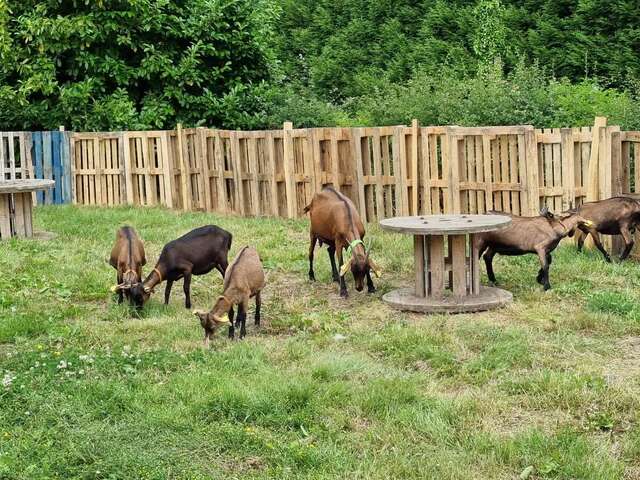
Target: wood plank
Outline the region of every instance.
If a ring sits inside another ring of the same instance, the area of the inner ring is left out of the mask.
[[[459,173],[459,154],[461,146],[460,144],[462,140],[461,138],[454,134],[448,134],[447,136],[449,140],[449,160],[447,164],[449,168],[449,180],[450,204],[448,214],[457,214],[462,213],[461,208]]]
[[[429,267],[431,292],[430,293],[433,298],[440,298],[443,296],[444,286],[444,277],[445,273],[444,262],[444,237],[439,235],[428,236],[429,248]]]
[[[525,132],[525,153],[526,171],[528,190],[529,215],[536,215],[540,208],[539,179],[539,167],[538,150],[535,135],[535,131],[532,127]]]
[[[438,164],[438,140],[440,140],[441,152],[442,153],[444,146],[444,137],[440,136],[434,134],[429,143],[430,180],[430,184],[433,185],[433,182],[441,179]],[[438,214],[443,213],[443,207],[440,201],[440,188],[429,188],[431,195],[431,214]]]
[[[53,166],[52,149],[51,132],[47,131],[42,133],[43,151],[43,179],[53,179]],[[49,205],[53,204],[53,195],[51,190],[46,190],[44,193],[44,203]],[[10,142],[9,155],[12,156],[12,142]],[[15,176],[11,177],[15,179]]]
[[[470,294],[474,295],[478,295],[480,292],[480,263],[479,252],[477,243],[475,239],[475,234],[469,234],[470,252]],[[524,136],[523,134],[519,134],[518,137]]]
[[[12,236],[11,224],[10,215],[10,200],[11,194],[6,194],[0,193],[0,238],[3,240],[9,240]]]
[[[493,185],[492,169],[491,146],[491,142],[488,135],[482,135],[483,168],[483,172],[485,185],[485,200],[486,210],[489,211],[494,209],[492,183]]]
[[[509,164],[509,156],[508,135],[500,135],[498,141],[499,141],[500,155],[501,182],[505,182],[509,181],[510,175],[509,173],[510,169]],[[513,213],[513,209],[511,203],[511,194],[507,191],[502,191],[502,207],[503,211]]]
[[[592,130],[592,137],[591,148],[588,167],[588,178],[586,201],[594,201],[599,199],[599,157],[600,149],[599,145],[601,137],[601,129],[605,127],[607,123],[606,117],[595,117],[594,126]]]
[[[452,262],[452,270],[453,284],[452,289],[455,296],[461,297],[466,296],[467,292],[466,256],[466,235],[451,235],[449,236],[451,248],[450,255]]]
[[[79,203],[76,190],[76,184],[77,180],[76,173],[77,169],[76,158],[77,149],[76,151],[76,142],[75,135],[70,135],[70,152],[69,159],[70,157],[71,174],[70,172],[71,180],[71,200],[73,204]]]
[[[191,211],[191,192],[189,187],[190,183],[190,170],[185,158],[184,132],[180,122],[177,126],[176,133],[177,137],[179,162],[180,168],[180,179],[182,194],[182,206],[184,211]]]
[[[160,139],[160,156],[162,164],[164,189],[164,197],[165,205],[169,208],[174,208],[173,193],[173,182],[174,180],[173,163],[170,152],[169,145],[169,132],[164,131]]]
[[[476,168],[477,163],[476,159],[475,136],[466,136],[464,141],[466,156],[466,162],[464,162],[466,173],[466,177],[469,182],[477,183]],[[474,188],[473,190],[469,190],[465,196],[468,200],[468,212],[477,215],[479,206],[477,200],[476,191]]]
[[[275,143],[273,133],[269,132],[266,137],[267,145],[267,158],[268,172],[271,173],[270,189],[271,199],[271,213],[274,217],[279,215],[278,204],[278,190],[276,178],[276,160]],[[314,157],[314,164],[317,160],[319,165],[318,157]],[[319,182],[319,179],[315,180]]]
[[[365,196],[365,187],[363,183],[363,164],[362,143],[363,133],[361,128],[356,128],[352,136],[352,148],[354,152],[355,172],[355,183],[354,187],[357,198],[357,207],[365,222],[369,222],[373,221],[373,211],[368,211]]]
[[[630,160],[630,142],[621,142],[621,164],[622,170],[621,174],[622,190],[625,193],[630,193],[631,189],[630,184],[631,186],[630,177],[631,179],[630,168],[631,163]],[[621,132],[621,135],[625,132]]]
[[[379,221],[392,213],[386,214],[384,200],[384,188],[382,181],[383,171],[382,167],[381,138],[379,129],[374,129],[372,136],[372,148],[373,158],[374,174],[376,178],[376,190],[375,197],[377,218]]]
[[[574,146],[574,138],[572,129],[568,128],[560,128],[562,156],[562,172],[561,183],[563,188],[562,207],[563,211],[574,207],[576,203],[575,200],[575,180],[574,163],[575,159]]]
[[[8,140],[8,149],[9,167],[10,179],[18,179],[16,166],[15,155],[14,136],[15,136],[14,132],[8,132],[7,136]]]
[[[634,193],[640,193],[640,144],[636,143],[634,146]]]
[[[287,218],[294,218],[297,216],[295,211],[296,203],[296,194],[294,181],[293,177],[295,170],[293,151],[293,147],[292,132],[293,126],[292,122],[284,122],[283,127],[283,145],[284,149],[283,156],[285,183],[285,189],[287,212]],[[337,162],[337,144],[334,149],[336,149],[335,162]],[[334,189],[339,190],[339,185],[334,185]]]
[[[200,207],[206,211],[212,211],[212,203],[210,187],[207,142],[207,130],[203,127],[198,127],[196,131],[196,135],[195,139],[196,143],[196,156],[198,164],[199,178],[199,186],[201,194],[200,199]]]
[[[103,191],[102,184],[103,182],[102,165],[100,153],[100,140],[97,136],[93,140],[93,159],[94,167],[96,172],[95,177],[95,196],[97,205],[104,205],[107,203],[103,195]]]
[[[316,178],[316,173],[314,161],[313,136],[311,129],[305,129],[305,135],[302,139],[302,148],[304,168],[304,173],[308,176],[304,183],[304,199],[302,209],[310,203],[315,192]],[[298,214],[302,214],[304,212],[297,212]]]
[[[33,208],[32,197],[33,199],[32,193],[22,193],[15,196],[21,195],[22,197],[23,215],[25,237],[33,237],[33,221],[32,214]]]
[[[430,148],[429,134],[423,129],[420,130],[421,149],[421,157],[418,164],[422,166],[421,172],[422,172],[421,178],[422,186],[421,184],[422,192],[422,204],[419,214],[428,215],[432,214],[432,203],[430,183],[431,175]]]
[[[14,232],[17,237],[25,237],[26,235],[25,227],[24,208],[24,194],[18,193],[13,195],[14,213]]]
[[[482,136],[473,136],[474,151],[475,173],[475,179],[480,185],[475,194],[476,196],[476,205],[477,213],[484,214],[486,211],[485,199],[486,183],[484,176],[484,164],[483,153]]]
[[[412,162],[411,169],[411,178],[413,183],[411,203],[412,207],[411,212],[414,215],[418,215],[418,197],[419,187],[418,164],[419,127],[419,123],[417,119],[412,119],[411,136],[411,158]]]
[[[505,181],[502,177],[500,161],[499,142],[500,141],[496,138],[491,139],[491,156],[493,168],[493,178],[492,182],[495,184]],[[502,201],[503,197],[501,193],[496,193],[496,190],[494,189],[493,197],[494,205],[495,210],[500,211],[504,211],[503,203]]]
[[[395,127],[394,130],[392,148],[392,155],[391,160],[393,164],[393,170],[395,182],[395,193],[394,197],[396,210],[395,215],[408,215],[408,207],[405,201],[407,197],[406,192],[406,177],[402,166],[401,151],[401,146],[404,142],[403,127]]]
[[[6,162],[5,141],[5,134],[0,131],[0,181],[5,181],[7,178]]]
[[[415,295],[419,297],[426,297],[425,284],[425,266],[424,243],[425,236],[419,235],[414,235],[414,257],[415,279]]]
[[[257,217],[260,213],[260,201],[258,191],[258,180],[257,176],[258,172],[257,151],[257,142],[254,135],[247,140],[248,144],[248,162],[252,179],[250,180],[251,206],[252,207],[251,211],[252,215]]]
[[[234,189],[236,200],[236,213],[243,216],[247,215],[245,204],[242,180],[241,178],[242,168],[242,163],[241,159],[238,132],[235,131],[230,134],[231,148],[231,160],[234,182],[235,187]]]
[[[517,140],[517,135],[509,135],[508,140],[509,149],[510,183],[519,183],[519,162]],[[520,189],[511,192],[511,198],[512,210],[515,215],[521,215]]]

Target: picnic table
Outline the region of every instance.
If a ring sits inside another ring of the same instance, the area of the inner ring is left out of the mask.
[[[52,188],[55,182],[51,180],[27,179],[20,179],[16,180],[0,180],[0,239],[5,240],[15,236],[22,237],[32,237],[33,233],[32,212],[33,208],[32,195],[35,191]]]
[[[498,288],[481,286],[478,252],[474,245],[474,234],[505,228],[511,224],[511,218],[503,215],[432,215],[390,218],[380,221],[381,227],[385,230],[414,235],[414,259],[415,285],[411,288],[405,288],[392,291],[383,296],[383,300],[396,309],[430,313],[448,312],[455,313],[487,310],[511,302],[512,296],[510,292]]]

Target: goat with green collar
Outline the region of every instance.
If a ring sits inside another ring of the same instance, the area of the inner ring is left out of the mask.
[[[365,235],[364,226],[356,209],[351,200],[331,187],[327,187],[314,196],[310,204],[303,211],[309,213],[311,222],[310,231],[309,264],[309,280],[316,281],[313,266],[315,243],[327,244],[332,271],[333,280],[340,283],[340,296],[344,298],[348,297],[345,279],[346,273],[350,270],[353,275],[356,291],[363,291],[365,278],[369,294],[376,291],[371,276],[371,270],[376,276],[380,276],[380,270],[370,256],[370,251],[365,246],[363,239]],[[346,249],[346,260],[343,256],[343,249]],[[338,258],[338,267],[335,258],[336,253]]]

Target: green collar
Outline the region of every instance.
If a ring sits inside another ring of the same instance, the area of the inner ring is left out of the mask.
[[[361,239],[356,239],[349,243],[349,244],[347,248],[347,257],[351,257],[353,249],[359,244],[362,244],[364,248],[365,244],[364,243]]]

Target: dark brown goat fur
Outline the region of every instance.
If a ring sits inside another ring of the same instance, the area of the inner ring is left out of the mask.
[[[223,229],[214,225],[207,225],[193,230],[179,238],[168,243],[164,247],[154,268],[144,280],[144,292],[149,296],[155,286],[166,280],[165,295],[165,304],[168,304],[172,286],[175,281],[183,278],[183,289],[185,296],[185,308],[191,308],[190,286],[192,275],[205,275],[215,268],[224,277],[228,262],[228,252],[231,246],[232,235]]]
[[[600,241],[599,234],[612,235],[622,235],[625,243],[625,248],[621,255],[620,260],[626,259],[634,246],[633,234],[637,225],[640,221],[640,202],[634,199],[626,197],[613,197],[608,199],[585,203],[579,207],[569,211],[577,213],[593,222],[593,226],[588,227],[583,224],[576,229],[576,236],[579,251],[581,250],[587,235],[591,235],[596,246],[603,255],[607,263],[612,260]]]
[[[356,291],[362,291],[364,287],[364,279],[366,279],[369,294],[376,291],[371,278],[371,269],[378,276],[380,271],[366,250],[362,241],[365,235],[364,226],[356,209],[351,200],[331,187],[326,187],[320,192],[315,194],[310,204],[303,211],[309,213],[311,222],[310,229],[309,268],[309,280],[316,281],[313,266],[315,244],[319,241],[320,245],[327,244],[333,280],[340,283],[340,295],[345,298],[348,296],[344,275],[349,267],[354,277]],[[342,250],[351,246],[351,256],[344,267]],[[335,256],[336,252],[338,257],[338,267],[336,267]]]
[[[496,253],[503,255],[514,256],[532,253],[538,254],[541,266],[536,279],[547,290],[551,287],[549,281],[549,267],[552,261],[551,253],[563,238],[572,234],[576,227],[580,225],[589,225],[590,221],[575,213],[570,214],[560,217],[555,216],[545,208],[541,211],[539,216],[531,217],[511,216],[512,224],[504,229],[476,234],[474,238],[479,256],[484,255],[488,278],[492,283],[496,283],[492,262]],[[510,215],[502,212],[489,212],[502,215]]]
[[[144,302],[144,292],[141,284],[142,274],[142,268],[146,263],[145,253],[143,244],[136,231],[132,227],[124,226],[117,230],[115,243],[112,249],[109,262],[117,271],[117,284],[111,289],[118,294],[118,302],[122,304],[123,296],[126,296],[130,303],[138,307],[142,307]]]
[[[224,278],[224,291],[210,312],[194,312],[199,319],[204,330],[204,345],[208,348],[210,338],[220,325],[229,324],[229,338],[234,339],[234,305],[238,305],[235,327],[240,327],[240,338],[244,338],[246,331],[246,315],[250,298],[255,298],[256,305],[255,314],[255,325],[260,325],[261,305],[261,292],[265,285],[265,274],[257,251],[253,247],[245,246],[236,256],[227,269]]]

